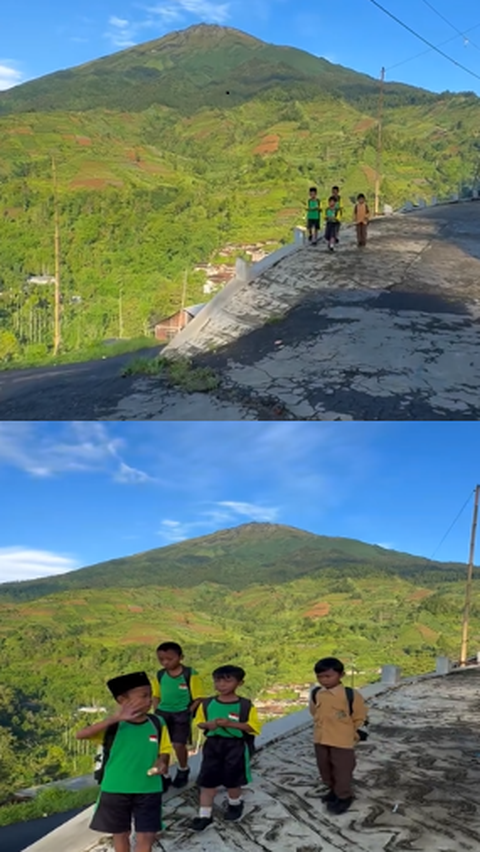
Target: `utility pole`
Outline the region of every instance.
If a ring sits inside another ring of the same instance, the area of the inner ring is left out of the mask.
[[[54,356],[58,354],[61,339],[60,328],[60,227],[59,220],[58,197],[57,176],[55,159],[52,155],[52,168],[53,180],[54,202],[55,244],[55,285],[54,308]]]
[[[472,583],[475,543],[477,522],[480,493],[480,485],[477,485],[475,491],[475,499],[472,525],[468,566],[467,575],[464,612],[463,616],[462,641],[460,659],[460,664],[463,668],[466,664],[467,656],[468,638],[469,618],[471,599]]]
[[[181,311],[180,311],[178,327],[178,331],[180,331],[183,318],[183,314],[185,306],[186,297],[187,283],[187,278],[188,274],[187,269],[184,274],[184,278],[182,294]]]
[[[122,297],[123,291],[121,283],[119,286],[119,338],[123,340],[123,309]]]
[[[381,184],[382,152],[382,132],[383,110],[385,68],[383,66],[381,70],[378,112],[378,133],[377,144],[376,167],[375,190],[375,204],[374,209],[375,215],[379,215],[380,182]]]

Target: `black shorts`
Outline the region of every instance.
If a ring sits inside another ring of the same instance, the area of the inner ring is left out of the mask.
[[[164,719],[172,744],[179,744],[186,745],[192,743],[192,718],[189,710],[177,712],[170,712],[156,709],[157,715]]]
[[[198,779],[198,786],[211,789],[222,786],[231,789],[242,787],[250,782],[248,754],[244,739],[234,738],[229,739],[219,736],[207,737],[203,749],[202,762]]]
[[[333,221],[327,221],[325,231],[325,238],[328,242],[332,239],[336,238],[337,232],[337,222]]]
[[[130,833],[133,821],[136,833],[158,833],[162,827],[162,793],[131,794],[111,793],[101,791],[90,826],[92,830],[108,834]]]
[[[307,229],[310,231],[314,229],[319,230],[320,226],[320,220],[318,219],[307,219]]]

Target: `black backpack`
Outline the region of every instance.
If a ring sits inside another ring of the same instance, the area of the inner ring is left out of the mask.
[[[118,722],[111,725],[106,729],[101,751],[95,759],[94,780],[100,785],[105,773],[105,769],[110,753],[114,741],[118,730]],[[147,714],[148,718],[155,728],[160,744],[162,724],[159,718],[155,715],[151,714]]]
[[[348,703],[350,716],[354,715],[353,714],[354,688],[348,687],[344,687]],[[367,731],[360,727],[357,731],[360,741],[366,741],[369,735]],[[315,705],[315,699],[318,692],[321,688],[320,686],[317,686],[312,689],[311,694],[311,700]],[[365,727],[370,724],[367,718],[364,723]]]
[[[189,693],[190,699],[190,703],[194,702],[192,697],[190,684],[192,675],[192,668],[187,666],[183,666],[183,675],[185,679]],[[166,669],[162,669],[157,672],[157,679],[160,685],[162,679],[166,673]]]
[[[239,719],[240,723],[247,723],[252,706],[252,702],[247,698],[243,697],[239,697],[240,708]],[[244,740],[246,743],[250,757],[253,757],[256,751],[255,740],[255,735],[243,732],[242,731]],[[204,712],[205,719],[208,719],[207,711],[209,705],[214,698],[210,697],[202,700],[202,704]]]

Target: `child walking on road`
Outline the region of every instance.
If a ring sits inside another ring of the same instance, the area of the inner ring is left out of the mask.
[[[343,210],[339,188],[338,186],[333,186],[331,194],[335,200],[336,216],[336,227],[335,242],[338,243],[339,241],[339,234]]]
[[[320,227],[320,216],[321,218],[320,202],[317,196],[317,191],[316,187],[312,187],[309,192],[310,192],[307,204],[307,220],[308,240],[311,244],[316,245],[318,241],[318,234]]]
[[[358,247],[362,247],[366,246],[367,238],[367,229],[369,221],[369,208],[366,202],[365,194],[361,193],[357,197],[357,202],[354,208],[354,220],[356,224],[357,242]]]
[[[359,729],[367,722],[367,709],[361,694],[355,690],[348,691],[341,683],[344,672],[343,663],[336,658],[325,658],[318,661],[314,668],[320,686],[312,690],[309,709],[314,719],[314,744],[317,763],[321,778],[328,788],[328,792],[321,798],[332,814],[339,815],[345,813],[351,806],[353,799],[352,782],[354,769],[356,763],[354,749],[355,744],[367,735],[360,736]]]
[[[325,240],[327,241],[329,250],[332,252],[334,251],[336,242],[338,242],[337,233],[337,225],[338,223],[336,201],[334,196],[330,196],[325,213],[325,220],[326,224],[325,229]]]

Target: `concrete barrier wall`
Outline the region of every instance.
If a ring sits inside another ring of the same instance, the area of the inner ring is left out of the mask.
[[[162,351],[162,357],[175,357],[178,351],[185,343],[194,339],[200,330],[206,326],[211,318],[221,313],[243,288],[260,275],[280,262],[286,257],[299,250],[304,244],[304,229],[294,228],[294,241],[268,255],[260,261],[252,264],[242,259],[237,259],[235,277],[220,291],[205,306],[190,323],[174,337]]]

